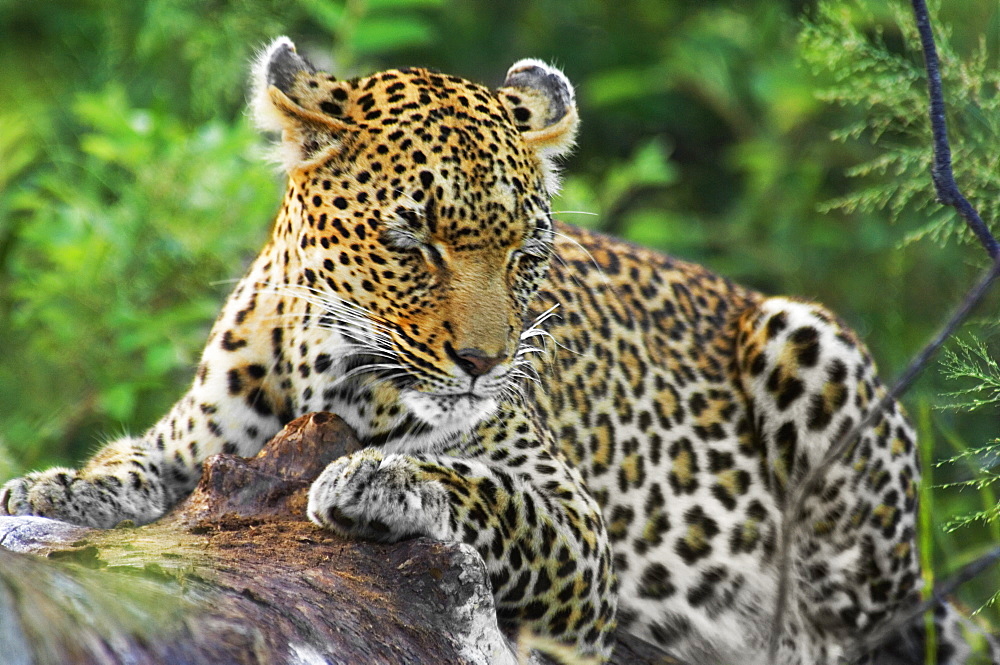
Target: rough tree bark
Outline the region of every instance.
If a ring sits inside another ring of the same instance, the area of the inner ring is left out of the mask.
[[[208,459],[198,489],[166,517],[151,525],[100,531],[40,518],[0,517],[0,661],[6,665],[229,664],[512,664],[517,661],[506,635],[498,628],[484,563],[471,546],[417,539],[391,545],[344,540],[309,523],[304,515],[309,484],[331,460],[361,447],[349,429],[337,416],[316,412],[293,421],[252,460],[224,454]],[[615,663],[634,665],[679,662],[626,637],[616,650]]]

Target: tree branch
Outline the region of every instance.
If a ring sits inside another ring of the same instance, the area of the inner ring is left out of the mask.
[[[921,42],[928,79],[929,105],[929,113],[934,142],[934,164],[931,174],[939,202],[955,208],[983,245],[991,259],[995,261],[1000,257],[1000,244],[987,227],[976,210],[961,193],[955,181],[952,166],[951,151],[948,139],[939,63],[936,47],[925,1],[921,0],[912,0],[912,6]]]
[[[309,486],[329,461],[361,447],[345,423],[331,414],[313,413],[293,421],[252,460],[224,454],[208,458],[197,489],[162,520],[140,527],[101,531],[38,517],[0,517],[0,661],[4,665],[160,665],[167,663],[229,663],[234,664],[342,662],[388,665],[398,663],[433,663],[441,665],[517,665],[550,661],[535,658],[520,661],[508,641],[512,633],[498,625],[488,574],[483,561],[471,546],[419,538],[391,544],[342,539],[304,520]],[[683,665],[654,646],[621,632],[612,665]],[[560,647],[539,639],[530,640],[532,647],[548,652]]]
[[[391,545],[341,539],[304,520],[308,488],[329,461],[361,447],[345,424],[330,414],[316,413],[294,420],[252,460],[222,454],[207,459],[198,488],[166,517],[145,527],[94,530],[36,517],[0,517],[0,660],[6,665],[161,665],[165,663],[224,663],[258,665],[262,663],[351,662],[385,665],[402,662],[456,665],[516,665],[514,653],[497,623],[485,565],[472,547],[420,538]]]
[[[961,304],[935,336],[913,359],[888,393],[882,397],[859,423],[833,443],[821,462],[810,469],[790,495],[783,517],[783,524],[778,553],[778,597],[772,621],[772,630],[769,642],[769,661],[775,661],[789,601],[791,572],[789,559],[792,539],[804,521],[805,502],[819,488],[828,469],[840,460],[850,446],[862,432],[874,425],[888,405],[903,395],[928,365],[935,354],[980,303],[1000,275],[1000,246],[975,209],[962,194],[954,179],[941,82],[939,62],[925,0],[911,0],[920,36],[928,78],[930,116],[934,145],[934,164],[932,178],[939,201],[956,209],[982,244],[992,260],[992,265],[966,295]],[[926,609],[943,600],[945,591],[939,592],[936,586],[933,597],[913,610],[899,615],[876,633],[859,642],[852,651],[863,654],[877,647]],[[940,587],[952,590],[968,579],[963,571]],[[992,562],[998,555],[996,551],[973,563]]]

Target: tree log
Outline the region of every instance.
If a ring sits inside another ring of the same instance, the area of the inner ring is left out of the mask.
[[[304,518],[309,484],[331,460],[362,447],[347,426],[333,414],[314,413],[293,421],[252,460],[223,454],[207,459],[198,488],[162,520],[137,528],[126,524],[105,532],[36,517],[0,517],[0,659],[6,665],[229,664],[399,664],[512,665],[518,661],[509,638],[498,626],[485,565],[471,546],[419,538],[390,545],[342,539],[317,527]],[[634,665],[678,663],[650,646],[624,636],[616,649],[615,663]]]

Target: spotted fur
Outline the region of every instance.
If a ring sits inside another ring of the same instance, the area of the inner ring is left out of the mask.
[[[347,420],[369,447],[329,465],[310,490],[309,517],[342,535],[388,541],[418,535],[473,544],[487,563],[501,621],[521,625],[606,659],[616,624],[693,662],[764,662],[778,578],[776,548],[788,491],[884,392],[870,356],[856,336],[822,306],[791,299],[763,297],[700,267],[552,221],[548,203],[558,183],[554,160],[572,146],[577,123],[573,89],[560,72],[534,59],[515,64],[499,91],[425,69],[400,69],[348,81],[317,71],[282,37],[262,54],[255,69],[254,111],[261,128],[282,133],[277,156],[289,173],[288,189],[270,241],[227,302],[211,334],[191,390],[143,436],[113,442],[79,470],[53,469],[8,482],[0,508],[11,514],[39,514],[102,527],[154,520],[194,487],[205,456],[220,452],[251,455],[289,419],[315,410],[335,411]],[[916,594],[919,576],[914,527],[918,473],[914,434],[899,405],[893,405],[850,448],[807,504],[807,524],[793,544],[791,606],[781,630],[780,663],[835,663],[853,639],[880,625]]]

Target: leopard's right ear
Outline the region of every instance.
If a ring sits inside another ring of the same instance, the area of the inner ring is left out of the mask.
[[[504,85],[497,92],[500,102],[505,106],[525,142],[539,158],[549,194],[554,195],[559,187],[559,172],[556,159],[568,153],[573,147],[579,123],[573,87],[567,77],[557,68],[535,59],[524,59],[515,63],[508,71]]]
[[[253,66],[251,112],[256,125],[264,131],[280,132],[281,138],[276,160],[289,172],[339,148],[341,134],[350,128],[351,122],[341,114],[349,93],[348,88],[333,76],[317,70],[311,63],[297,53],[294,43],[286,37],[279,37],[260,53]]]

